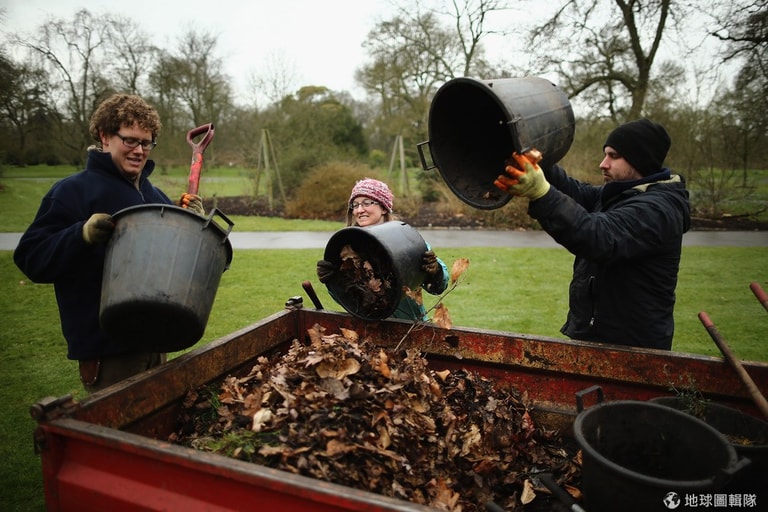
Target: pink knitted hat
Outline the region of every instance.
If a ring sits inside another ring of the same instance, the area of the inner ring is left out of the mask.
[[[357,182],[353,188],[349,200],[349,204],[357,197],[363,196],[374,200],[380,203],[390,213],[393,209],[393,195],[386,183],[370,178],[366,178]]]

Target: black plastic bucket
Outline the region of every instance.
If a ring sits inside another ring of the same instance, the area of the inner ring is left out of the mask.
[[[201,339],[211,311],[222,273],[229,267],[234,253],[228,237],[234,224],[216,208],[205,218],[183,208],[160,204],[150,204],[127,208],[114,214],[115,230],[107,247],[101,295],[100,323],[112,342],[137,350],[160,352],[170,352],[188,348]],[[213,217],[219,217],[229,226],[225,229],[213,221]]]
[[[722,490],[730,479],[750,461],[743,459],[739,460],[733,447],[717,430],[694,417],[672,408],[648,402],[626,400],[600,403],[578,414],[574,423],[574,435],[582,450],[582,489],[585,501],[585,508],[591,512],[613,512],[618,510],[645,511],[672,509],[675,503],[684,502],[686,494],[712,494]]]
[[[381,320],[393,314],[404,295],[404,286],[417,291],[427,275],[421,268],[423,254],[427,249],[427,245],[417,230],[404,222],[391,221],[368,227],[350,226],[337,231],[329,240],[324,251],[324,259],[331,262],[338,270],[326,285],[333,298],[349,313],[364,320]],[[352,259],[342,256],[348,245],[360,262],[370,265],[371,280],[360,279],[364,274],[352,264]]]
[[[724,435],[734,448],[737,455],[748,458],[751,462],[749,466],[739,473],[728,486],[729,489],[737,488],[746,492],[757,493],[758,487],[762,489],[768,477],[768,422],[762,420],[734,408],[708,401],[702,404],[702,410],[698,413],[690,410],[690,402],[682,397],[674,396],[652,398],[651,402],[674,408],[696,417],[713,427],[719,432]],[[765,503],[763,510],[768,510],[768,503]]]
[[[423,168],[427,170],[433,168],[427,163],[422,150],[423,145],[428,145],[432,161],[451,191],[467,204],[479,209],[496,209],[507,203],[512,196],[502,192],[493,184],[498,175],[503,174],[506,161],[513,151],[522,152],[532,148],[538,149],[543,155],[541,167],[557,163],[569,150],[574,138],[575,120],[571,105],[566,95],[548,80],[538,77],[522,77],[485,80],[458,78],[448,81],[439,88],[431,103],[428,122],[429,141],[418,146]]]

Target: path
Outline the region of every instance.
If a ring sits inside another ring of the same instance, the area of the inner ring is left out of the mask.
[[[549,235],[542,231],[453,230],[449,229],[419,229],[420,234],[433,248],[480,247],[509,247],[516,248],[527,247],[550,248],[560,247]],[[234,232],[229,236],[234,249],[324,249],[333,232],[317,232],[297,231],[295,232]],[[683,236],[683,246],[724,246],[747,247],[768,247],[768,231],[690,231]],[[22,233],[0,233],[0,250],[14,250]]]

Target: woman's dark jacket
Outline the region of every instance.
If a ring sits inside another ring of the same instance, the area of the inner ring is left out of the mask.
[[[569,312],[561,333],[575,339],[670,350],[674,331],[673,311],[683,235],[690,227],[690,206],[683,178],[665,169],[658,173],[635,181],[609,183],[602,186],[587,184],[569,177],[561,167],[554,166],[544,171],[552,187],[545,196],[529,204],[529,212],[554,239],[575,255],[572,279],[569,292]]]
[[[99,309],[106,244],[88,245],[82,237],[83,226],[93,213],[113,214],[127,207],[153,203],[171,204],[170,199],[160,190],[154,187],[148,179],[154,167],[154,161],[148,160],[140,177],[138,190],[115,166],[109,153],[89,151],[85,170],[56,182],[44,197],[34,220],[22,237],[14,253],[14,262],[31,281],[42,283],[53,283],[60,314],[62,330],[68,345],[68,359],[82,360],[117,354],[125,351],[111,346],[99,326]]]

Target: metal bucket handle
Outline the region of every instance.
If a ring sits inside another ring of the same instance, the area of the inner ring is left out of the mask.
[[[595,392],[597,393],[597,399],[596,403],[602,403],[604,400],[604,393],[600,385],[594,385],[582,390],[575,393],[576,400],[577,410],[580,414],[584,410],[583,399],[584,396],[590,393]]]
[[[426,171],[437,168],[434,162],[434,158],[432,154],[432,150],[431,141],[427,140],[416,145],[419,155],[423,170]],[[424,155],[423,146],[426,145],[429,151],[429,156],[432,163],[431,165],[428,164]]]
[[[713,482],[715,487],[720,489],[724,487],[739,473],[745,468],[751,464],[751,458],[743,457],[730,467],[722,468],[715,477]]]
[[[222,239],[221,243],[222,245],[227,241],[228,237],[232,230],[235,223],[229,219],[226,215],[217,208],[213,208],[207,217],[205,222],[203,225],[202,230],[204,230],[213,222],[214,225],[225,231],[225,235]],[[227,225],[226,229],[223,228],[218,224],[212,221],[214,216],[218,216],[222,218]]]

